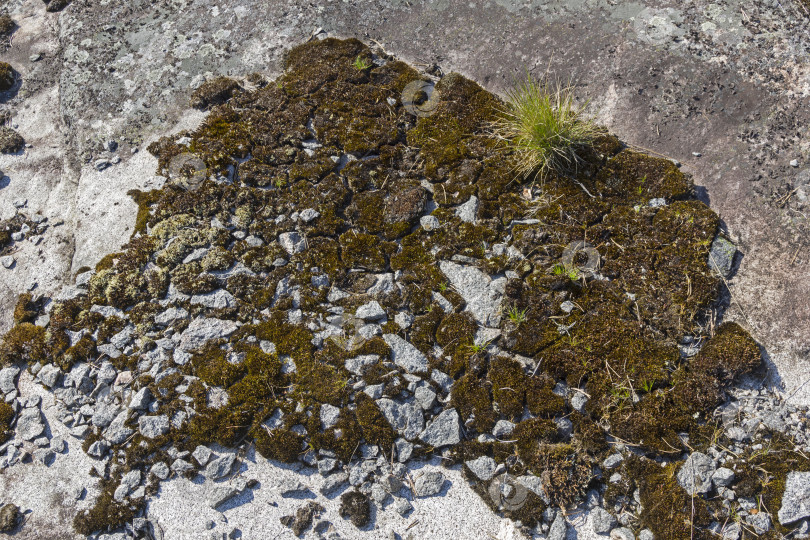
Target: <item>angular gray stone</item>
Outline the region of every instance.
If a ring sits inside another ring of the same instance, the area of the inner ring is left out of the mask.
[[[568,526],[564,516],[563,516],[562,512],[558,512],[555,519],[550,527],[549,532],[547,536],[547,540],[565,540],[567,535]]]
[[[717,469],[712,458],[699,452],[695,452],[686,460],[677,473],[677,482],[691,495],[707,493],[712,490],[712,476]]]
[[[404,438],[408,440],[412,440],[419,436],[424,428],[424,416],[421,408],[414,403],[400,404],[390,399],[385,398],[376,400],[378,406],[387,420],[394,430]]]
[[[591,525],[595,533],[602,535],[606,535],[617,526],[618,522],[615,516],[606,510],[600,507],[595,507],[590,513]]]
[[[329,404],[322,404],[320,411],[320,418],[321,424],[323,429],[328,429],[334,426],[338,421],[340,410],[339,408]]]
[[[462,265],[444,260],[439,263],[439,268],[447,277],[453,287],[464,299],[466,303],[465,311],[470,312],[479,324],[490,327],[498,327],[500,322],[499,310],[503,293],[501,286],[505,286],[505,279],[501,279],[497,283],[489,276],[476,267]]]
[[[63,453],[67,448],[67,444],[63,437],[55,437],[50,440],[50,447],[54,452],[59,453]]]
[[[429,497],[438,494],[442,489],[445,482],[445,478],[443,474],[437,471],[429,471],[421,474],[414,480],[415,496],[420,497]]]
[[[640,531],[638,536],[638,540],[654,540],[654,535],[651,530],[647,529],[644,529]]]
[[[104,438],[112,444],[118,444],[122,443],[130,437],[134,432],[133,430],[125,425],[129,417],[129,411],[126,409],[120,412],[104,431],[103,434]]]
[[[387,316],[385,311],[376,300],[371,301],[358,307],[355,313],[355,318],[369,321],[375,321],[383,319]]]
[[[178,348],[187,351],[197,349],[203,345],[209,340],[229,337],[234,332],[238,329],[238,325],[235,321],[212,318],[198,318],[193,320],[179,338]]]
[[[299,217],[304,223],[308,223],[320,216],[320,213],[316,210],[311,208],[307,208],[300,212]]]
[[[412,324],[414,319],[413,315],[407,312],[399,312],[394,316],[395,323],[403,329],[408,329]]]
[[[16,429],[17,433],[22,440],[30,441],[38,437],[44,433],[45,428],[40,411],[38,407],[23,408],[18,417]]]
[[[610,532],[610,540],[635,540],[635,535],[632,530],[626,527],[621,527],[615,529]]]
[[[384,388],[384,384],[380,384],[368,386],[362,391],[367,395],[373,399],[378,399],[382,397]]]
[[[16,379],[21,370],[15,366],[8,366],[0,370],[0,390],[4,395],[16,391]]]
[[[482,456],[475,459],[476,460],[465,461],[465,464],[472,473],[481,480],[486,481],[490,480],[495,474],[497,468],[497,464],[492,457]]]
[[[124,474],[121,480],[121,482],[114,492],[114,499],[120,501],[140,484],[141,478],[141,471],[136,469]]]
[[[427,359],[423,353],[410,343],[399,336],[394,334],[384,334],[383,339],[392,349],[392,358],[393,362],[404,369],[409,373],[419,373],[426,372],[428,368],[428,363]]]
[[[413,444],[404,439],[400,438],[395,441],[396,452],[397,456],[397,460],[399,463],[403,463],[407,462],[410,458],[412,454],[413,450]]]
[[[624,458],[622,454],[617,453],[609,456],[603,461],[602,466],[604,469],[609,470],[618,466],[622,462]]]
[[[148,387],[144,387],[139,390],[132,398],[128,406],[131,409],[139,410],[143,410],[148,407],[152,400],[152,396],[151,392]]]
[[[34,450],[32,454],[34,460],[47,466],[53,462],[55,458],[55,453],[52,449],[48,448],[39,448]]]
[[[114,403],[97,403],[94,414],[92,415],[91,422],[94,426],[102,428],[109,426],[118,414],[120,410],[118,406]]]
[[[169,418],[165,415],[160,415],[158,416],[143,416],[138,419],[139,432],[145,437],[152,439],[161,435],[163,435],[169,431]]]
[[[306,241],[298,233],[293,231],[280,234],[278,240],[283,249],[289,253],[287,254],[293,255],[305,251],[306,247]]]
[[[395,502],[393,506],[396,512],[402,516],[406,516],[413,508],[411,504],[407,499],[403,498],[396,498]]]
[[[327,476],[319,491],[324,495],[328,497],[336,493],[340,487],[348,483],[349,475],[344,472],[342,473],[337,473]]]
[[[781,525],[788,525],[810,516],[810,472],[790,472],[787,476],[784,493],[782,499],[782,505],[778,512],[778,518]]]
[[[364,373],[365,369],[377,362],[380,356],[371,354],[369,355],[361,355],[345,360],[345,366],[348,371],[359,376]]]
[[[227,454],[225,455],[213,460],[206,466],[205,475],[209,480],[215,480],[227,476],[231,471],[236,460],[236,454]]]
[[[585,413],[585,406],[589,398],[581,392],[574,392],[571,398],[571,405],[573,409],[581,413]]]
[[[735,476],[734,471],[725,467],[721,467],[716,470],[712,476],[712,481],[716,487],[728,487],[734,482]]]
[[[196,469],[192,464],[187,461],[183,459],[178,458],[173,462],[171,466],[171,470],[178,474],[182,474],[189,471]]]
[[[477,197],[471,196],[469,200],[455,208],[455,214],[464,222],[471,223],[475,223],[479,205],[479,201]]]
[[[213,484],[209,486],[206,495],[206,501],[210,508],[215,509],[241,493],[247,488],[247,481],[241,477],[233,480],[226,484]]]
[[[212,454],[211,450],[207,447],[203,445],[198,445],[192,453],[192,457],[193,456],[200,466],[204,466],[208,463],[211,458]]]
[[[177,321],[188,318],[188,311],[182,308],[172,307],[156,315],[154,320],[156,324],[165,325],[169,325]]]
[[[170,475],[170,470],[168,466],[163,462],[156,462],[150,469],[150,473],[162,480],[164,480]]]
[[[428,386],[420,386],[415,391],[413,396],[423,410],[427,411],[433,408],[437,404],[436,393]]]
[[[206,294],[192,295],[190,302],[192,304],[197,304],[212,309],[222,309],[234,307],[238,306],[238,302],[232,294],[226,290],[222,289],[217,290]]]
[[[759,512],[756,514],[750,514],[745,516],[745,520],[752,529],[755,534],[760,535],[768,532],[772,527],[770,516],[765,512]],[[638,540],[642,540],[640,536]]]
[[[428,215],[420,217],[420,223],[421,227],[428,231],[434,230],[439,228],[440,224],[439,220],[434,216]]]
[[[109,449],[109,444],[103,440],[99,440],[94,442],[88,447],[87,454],[92,457],[99,459],[105,455]]]
[[[513,431],[516,425],[512,422],[507,420],[499,420],[495,425],[492,431],[493,436],[500,438],[509,436]]]
[[[438,447],[456,444],[461,440],[460,423],[460,418],[455,408],[443,411],[433,419],[419,437],[425,443],[433,447]]]

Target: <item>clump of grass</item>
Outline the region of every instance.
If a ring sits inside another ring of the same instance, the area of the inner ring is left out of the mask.
[[[542,179],[552,172],[563,173],[579,161],[578,151],[604,132],[584,110],[589,103],[577,104],[572,85],[546,79],[538,82],[529,76],[506,93],[506,104],[500,111],[500,117],[492,124],[491,132],[494,137],[503,141],[516,153],[516,172],[524,178],[534,177]]]
[[[371,62],[367,59],[360,56],[357,56],[352,64],[354,68],[359,71],[363,71],[371,67]]]
[[[507,314],[510,320],[518,327],[527,319],[526,313],[528,308],[520,310],[517,306],[513,306],[508,310]]]

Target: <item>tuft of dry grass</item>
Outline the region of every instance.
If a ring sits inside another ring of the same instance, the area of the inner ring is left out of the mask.
[[[543,179],[551,173],[565,173],[579,162],[578,150],[589,144],[604,131],[585,112],[588,103],[577,104],[571,82],[564,84],[558,80],[553,82],[546,77],[538,81],[527,75],[526,80],[517,84],[506,93],[505,105],[499,112],[499,118],[491,124],[491,135],[505,143],[507,147],[514,151],[517,157],[515,171],[524,179]]]

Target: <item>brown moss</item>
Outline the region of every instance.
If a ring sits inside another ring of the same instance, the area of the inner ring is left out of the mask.
[[[341,495],[340,515],[345,518],[349,518],[354,526],[361,528],[368,524],[370,520],[371,507],[370,502],[367,496],[358,491],[350,491]]]
[[[5,62],[0,62],[0,92],[8,91],[14,86],[15,82],[15,75],[14,70],[11,65]]]
[[[13,314],[14,323],[17,324],[24,322],[33,322],[37,317],[39,309],[38,302],[34,301],[32,293],[23,293],[18,298]]]
[[[12,425],[15,415],[14,409],[7,402],[2,402],[0,405],[0,444],[4,443],[14,435],[14,429]]]
[[[80,534],[89,535],[98,531],[111,531],[131,522],[142,510],[145,505],[143,499],[130,499],[120,502],[113,500],[113,493],[120,480],[120,476],[100,480],[99,485],[100,493],[93,507],[88,510],[84,510],[75,515],[73,522],[74,529]]]
[[[6,365],[20,362],[33,363],[41,363],[47,361],[48,349],[45,342],[46,332],[44,328],[28,323],[22,323],[13,327],[3,338],[2,344],[0,344],[0,365]]]
[[[357,395],[356,402],[357,408],[355,412],[358,423],[362,429],[363,437],[367,443],[376,445],[383,449],[390,449],[397,437],[396,433],[386,419],[374,401],[363,393]]]
[[[464,376],[455,383],[452,390],[451,403],[458,411],[463,421],[472,415],[474,416],[473,427],[480,432],[485,433],[490,432],[498,417],[493,409],[489,386],[472,374]]]
[[[16,23],[13,20],[8,14],[4,13],[0,15],[0,37],[10,37],[13,32],[17,27]]]
[[[736,323],[732,322],[726,322],[719,326],[715,334],[700,351],[690,364],[690,371],[718,379],[722,386],[730,384],[740,376],[751,372],[761,366],[761,354],[759,346],[751,337],[749,333]]]
[[[220,76],[205,82],[192,92],[189,102],[191,107],[203,110],[208,110],[214,106],[223,104],[231,98],[236,91],[240,89],[238,81],[228,77]]]
[[[639,485],[642,509],[641,514],[641,524],[652,531],[657,539],[666,540],[678,540],[686,538],[708,539],[713,536],[705,529],[713,519],[705,501],[700,497],[692,497],[678,484],[676,475],[681,462],[673,463],[663,468],[655,462],[634,456],[629,459],[628,473]]]
[[[7,154],[13,154],[23,150],[25,143],[24,138],[11,128],[4,126],[0,126],[0,153]],[[3,84],[2,71],[0,71],[0,87]],[[3,68],[0,64],[0,70]]]
[[[260,454],[267,459],[272,459],[287,463],[292,463],[296,461],[302,453],[304,437],[299,434],[287,429],[280,428],[268,431],[261,427],[258,427],[252,432],[255,439],[255,445]]]

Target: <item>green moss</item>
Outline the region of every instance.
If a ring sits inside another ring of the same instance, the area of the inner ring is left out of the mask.
[[[761,354],[759,346],[744,329],[734,322],[726,322],[719,326],[715,334],[700,351],[690,364],[690,371],[718,379],[722,385],[728,385],[740,376],[749,373],[761,366]]]

